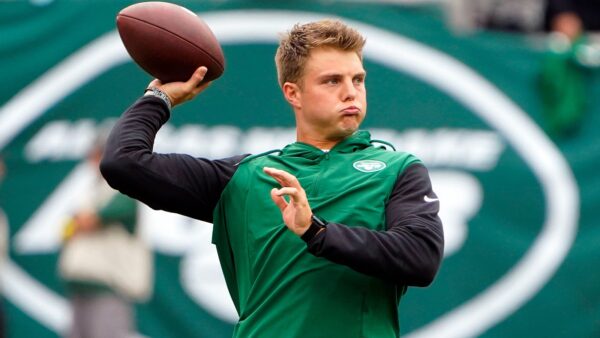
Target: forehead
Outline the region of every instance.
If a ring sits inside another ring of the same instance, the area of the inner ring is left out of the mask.
[[[318,76],[326,73],[347,74],[353,74],[364,72],[362,62],[357,53],[353,51],[344,51],[329,47],[321,47],[311,51],[305,65],[304,74],[306,76]]]

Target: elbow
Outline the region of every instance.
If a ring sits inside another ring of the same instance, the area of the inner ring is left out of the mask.
[[[119,159],[114,156],[106,156],[106,153],[100,163],[99,168],[102,175],[109,185],[114,189],[121,190],[121,186],[120,182],[124,182],[123,178],[128,170],[126,169],[127,165],[125,158]]]
[[[426,287],[432,284],[436,276],[439,269],[439,263],[431,263],[418,269],[417,273],[415,274],[413,282],[413,286],[422,287]]]
[[[413,277],[411,282],[412,286],[425,287],[431,285],[435,278],[439,270],[443,256],[443,246],[437,246],[430,251],[428,255],[423,255],[422,257],[427,259],[420,260],[422,261],[415,267]]]
[[[443,232],[431,232],[432,236],[428,236],[427,245],[424,246],[423,251],[419,256],[422,258],[416,270],[415,279],[415,286],[426,287],[432,284],[440,268],[444,252],[444,239]]]
[[[436,276],[440,266],[441,256],[431,255],[418,260],[412,261],[407,265],[406,262],[394,269],[395,273],[387,276],[387,279],[397,284],[416,287],[426,287],[432,284]]]
[[[110,158],[105,155],[102,159],[99,165],[100,172],[101,174],[108,183],[112,186],[111,182],[112,182],[116,174],[119,170],[119,163],[114,158]]]

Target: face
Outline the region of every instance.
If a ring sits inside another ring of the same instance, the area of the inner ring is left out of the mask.
[[[310,52],[303,75],[298,84],[290,84],[284,85],[284,94],[295,110],[299,142],[304,137],[329,141],[338,141],[354,133],[359,127],[365,116],[367,107],[365,83],[364,82],[366,74],[361,61],[356,53],[343,51],[332,48],[319,48]]]

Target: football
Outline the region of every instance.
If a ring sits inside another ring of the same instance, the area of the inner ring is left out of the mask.
[[[225,65],[224,55],[221,47],[215,36],[207,24],[193,12],[181,6],[164,2],[143,2],[126,7],[118,13],[116,20],[118,32],[127,51],[133,60],[143,69],[152,76],[164,83],[179,81],[187,81],[196,69],[201,66],[206,66],[208,70],[203,82],[211,81],[222,75]]]

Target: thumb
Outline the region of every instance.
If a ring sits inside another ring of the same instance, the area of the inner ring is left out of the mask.
[[[163,84],[162,83],[159,79],[154,79],[148,84],[147,88],[158,87],[159,87]]]

